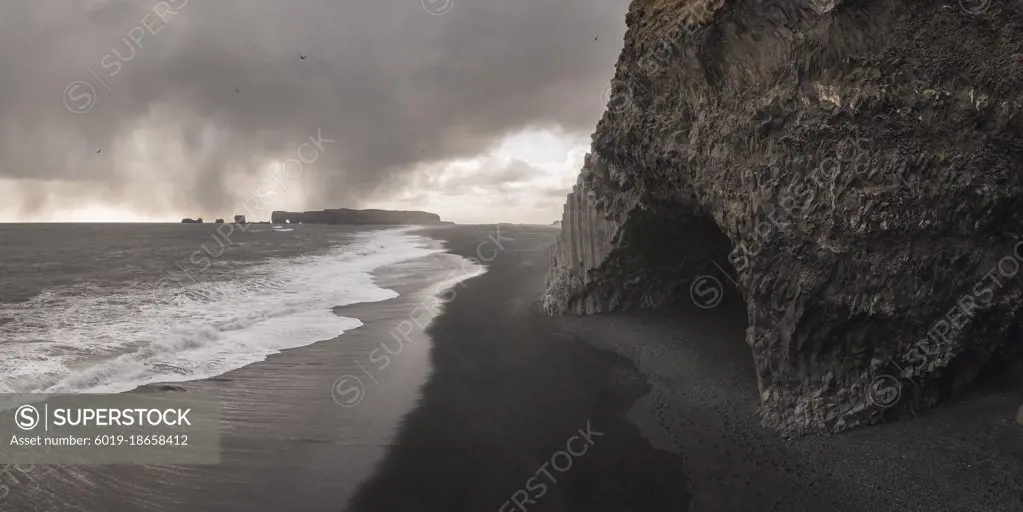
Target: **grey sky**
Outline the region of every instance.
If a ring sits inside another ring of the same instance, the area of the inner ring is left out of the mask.
[[[228,215],[259,188],[270,160],[294,157],[302,144],[319,133],[331,141],[320,153],[307,146],[301,185],[275,197],[274,208],[357,207],[409,195],[408,187],[438,185],[435,181],[415,179],[419,169],[457,160],[483,158],[507,136],[527,130],[550,130],[575,140],[589,135],[602,111],[600,91],[611,77],[624,32],[625,0],[165,0],[36,0],[0,3],[0,168],[1,218],[32,219],[51,209],[98,201],[152,215]],[[494,187],[544,171],[524,161],[492,169]],[[441,198],[487,184],[486,168],[473,177],[447,180]],[[508,193],[549,195],[547,188],[523,190],[512,188]]]

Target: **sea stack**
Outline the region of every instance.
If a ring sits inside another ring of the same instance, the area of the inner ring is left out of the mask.
[[[934,405],[953,388],[945,382],[970,383],[1005,346],[1021,342],[1011,329],[1023,319],[1020,287],[1012,284],[1023,264],[1016,205],[1023,204],[1023,91],[1023,62],[1017,42],[1023,39],[1023,11],[1017,2],[982,2],[983,12],[962,3],[817,1],[727,2],[720,0],[634,0],[629,9],[624,47],[605,97],[609,99],[574,189],[567,199],[543,305],[550,314],[584,314],[693,301],[709,276],[724,284],[720,292],[744,300],[747,314],[746,343],[752,351],[760,394],[762,423],[787,434],[835,432],[909,414]]]
[[[243,215],[235,215],[234,218],[234,223],[237,224],[245,224],[246,222],[246,217]]]

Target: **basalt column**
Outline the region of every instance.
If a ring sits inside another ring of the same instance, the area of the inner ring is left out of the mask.
[[[611,89],[612,100],[594,133],[591,150],[564,212],[543,306],[552,314],[589,314],[689,300],[692,279],[721,265],[735,275],[748,309],[747,343],[752,350],[760,385],[763,422],[786,433],[831,432],[903,415],[934,404],[984,371],[987,363],[1018,343],[1023,227],[1023,3],[980,2],[676,0],[634,0],[627,15],[628,30]]]

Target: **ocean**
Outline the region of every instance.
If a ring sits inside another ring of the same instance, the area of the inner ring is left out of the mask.
[[[361,319],[334,314],[334,307],[383,301],[398,296],[395,290],[377,285],[374,275],[387,269],[416,273],[407,265],[442,251],[436,242],[411,233],[412,228],[360,228],[339,226],[250,224],[245,228],[230,224],[0,224],[0,340],[6,357],[0,359],[0,393],[92,393],[129,391],[145,384],[179,382],[212,377],[265,359],[270,354],[332,338],[363,325]]]

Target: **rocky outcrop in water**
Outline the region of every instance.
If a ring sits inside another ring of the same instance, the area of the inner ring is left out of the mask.
[[[196,223],[200,224],[204,223],[203,219],[201,217],[197,219],[186,218],[182,219],[181,223],[186,224]]]
[[[372,225],[428,225],[441,223],[440,217],[436,214],[419,211],[401,211],[379,210],[328,209],[320,211],[297,212],[272,211],[271,222],[275,224],[292,223],[321,224]]]
[[[1020,341],[1023,208],[1023,10],[1019,2],[790,1],[633,0],[627,18],[628,30],[614,79],[606,94],[608,109],[594,132],[591,151],[565,207],[543,306],[552,314],[587,314],[691,300],[706,308],[723,294],[742,294],[748,317],[746,340],[755,358],[764,424],[790,434],[836,431],[915,413],[975,379],[989,362]]]

